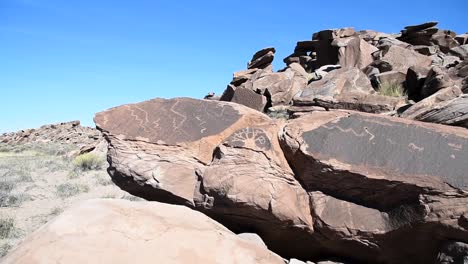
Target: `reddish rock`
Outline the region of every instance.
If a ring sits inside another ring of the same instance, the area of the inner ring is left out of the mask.
[[[124,105],[96,114],[95,123],[110,143],[108,154],[110,166],[108,170],[115,183],[128,192],[147,199],[176,204],[182,204],[204,212],[233,230],[239,232],[254,231],[261,236],[269,247],[285,256],[301,256],[313,254],[303,250],[313,231],[312,222],[307,194],[295,179],[282,153],[276,136],[280,126],[262,113],[238,104],[215,101],[177,98],[172,100],[155,99],[136,104]]]
[[[382,53],[381,60],[386,62],[392,65],[392,70],[402,72],[400,73],[406,74],[407,70],[412,66],[427,67],[431,65],[432,61],[430,57],[420,54],[412,50],[403,48],[396,46],[388,46]]]
[[[468,131],[449,127],[355,112],[334,112],[314,112],[301,118],[290,121],[283,131],[281,138],[284,151],[294,171],[307,190],[318,190],[370,207],[386,210],[404,203],[416,202],[420,194],[455,190],[451,187],[468,188],[468,180],[465,173],[468,168],[468,150],[464,146],[468,144]]]
[[[269,66],[272,62],[274,58],[274,55],[276,51],[274,47],[268,47],[270,48],[266,48],[259,51],[254,54],[251,60],[248,64],[248,69],[253,69],[257,68],[259,69],[263,69]]]

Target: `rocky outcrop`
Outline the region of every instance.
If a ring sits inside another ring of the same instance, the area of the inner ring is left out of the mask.
[[[468,90],[468,78],[466,62],[467,48],[465,34],[457,35],[452,31],[436,29],[437,21],[404,27],[401,34],[387,34],[371,30],[356,31],[352,28],[322,30],[313,34],[312,39],[297,42],[293,53],[284,59],[287,67],[277,72],[273,72],[270,61],[259,69],[248,66],[247,70],[235,73],[232,81],[223,94],[220,100],[236,102],[267,113],[275,112],[274,107],[283,106],[291,109],[286,111],[290,114],[289,118],[296,118],[316,106],[332,109],[344,109],[391,115],[403,112],[414,102],[420,101],[445,88],[460,88],[465,94]],[[239,88],[246,88],[253,92],[242,90],[238,92],[251,95],[242,96],[242,100],[233,97],[234,91]],[[272,52],[272,48],[267,48],[256,53],[252,61],[257,60],[265,54]],[[404,108],[404,98],[411,100]],[[374,95],[376,92],[382,94],[387,98]],[[252,101],[258,102],[252,105]]]
[[[41,126],[40,128],[22,130],[17,132],[5,133],[0,135],[0,144],[12,144],[43,143],[67,144],[74,145],[82,152],[90,152],[103,142],[103,138],[101,134],[97,129],[88,127],[81,126],[79,121],[72,121],[70,122],[65,122]]]
[[[132,202],[124,200],[100,199],[102,200],[89,200],[71,208],[39,230],[27,237],[24,242],[3,259],[2,263],[28,264],[41,263],[183,263],[245,263],[257,264],[284,263],[282,258],[263,247],[239,237],[221,225],[202,214],[184,207],[152,202]]]
[[[310,240],[309,233],[313,232],[308,196],[296,180],[283,155],[276,136],[280,126],[259,112],[233,103],[197,100],[186,98],[178,98],[169,100],[155,99],[137,104],[121,106],[96,114],[95,121],[109,143],[108,159],[110,163],[109,172],[115,183],[132,194],[151,200],[184,205],[202,211],[237,232],[254,231],[261,236],[270,248],[286,256],[304,255],[303,247],[297,246]],[[287,240],[290,246],[284,246]]]
[[[468,132],[464,129],[432,125],[400,119],[353,112],[338,111],[330,112],[317,111],[288,122],[280,135],[283,150],[296,176],[311,196],[315,232],[327,236],[327,248],[337,254],[345,252],[350,255],[355,254],[365,257],[373,262],[398,263],[430,263],[434,261],[440,243],[445,241],[447,236],[464,241],[468,241],[468,231],[457,220],[468,212],[468,207],[464,204],[468,199],[468,183],[465,172],[468,168],[466,162],[467,157]],[[444,232],[440,239],[434,239],[435,233]],[[431,240],[420,241],[426,236],[430,236]],[[346,245],[340,238],[347,237]]]
[[[429,97],[404,112],[402,116],[405,117],[421,121],[448,125],[459,126],[463,127],[468,128],[468,95],[465,94],[449,100],[445,100],[435,103],[433,102],[433,98]],[[449,92],[450,88],[446,88]],[[450,91],[451,95],[454,93]]]
[[[468,182],[466,178],[468,133],[463,129],[349,111],[329,111],[317,109],[293,121],[273,120],[255,110],[237,104],[215,101],[177,98],[172,100],[155,99],[137,104],[120,106],[97,114],[94,121],[109,143],[108,160],[110,164],[109,172],[115,183],[132,194],[151,200],[186,206],[204,213],[237,233],[254,232],[260,236],[269,249],[288,259],[297,258],[306,261],[335,258],[347,262],[400,263],[422,263],[434,261],[440,244],[450,240],[468,242],[468,232],[461,220],[468,212],[466,205],[468,201]],[[441,235],[410,250],[408,244],[417,242],[406,237],[416,238]]]

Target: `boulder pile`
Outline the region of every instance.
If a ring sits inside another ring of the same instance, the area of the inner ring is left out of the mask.
[[[428,22],[423,24],[404,27],[400,34],[387,34],[370,30],[356,31],[352,28],[325,30],[313,34],[312,40],[298,41],[293,53],[284,59],[286,67],[273,73],[272,64],[275,48],[267,48],[256,53],[248,64],[247,70],[234,73],[234,78],[218,100],[240,103],[254,109],[275,115],[279,111],[287,112],[289,118],[295,118],[307,112],[334,109],[343,109],[397,116],[421,121],[468,127],[468,99],[461,94],[468,93],[468,53],[467,34],[456,35],[454,31],[436,29],[437,22]],[[393,89],[393,94],[388,94],[388,89]],[[446,96],[449,92],[453,96]]]
[[[59,217],[6,257],[6,263],[33,263],[35,259],[67,259],[91,263],[78,252],[91,252],[109,264],[130,261],[168,263],[372,263],[383,264],[428,263],[462,263],[468,259],[468,61],[466,56],[467,36],[436,28],[436,21],[423,24],[407,27],[399,34],[386,34],[370,30],[356,31],[352,28],[325,30],[313,34],[312,39],[298,42],[293,53],[284,60],[286,67],[278,72],[272,70],[275,48],[266,48],[254,54],[245,71],[234,73],[234,78],[220,97],[210,94],[203,100],[187,98],[157,99],[115,107],[96,114],[94,121],[108,144],[108,172],[114,183],[131,194],[159,203],[131,205],[127,202],[94,201]],[[62,229],[71,223],[71,231]]]

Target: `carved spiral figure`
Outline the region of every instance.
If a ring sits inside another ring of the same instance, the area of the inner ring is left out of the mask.
[[[231,135],[227,138],[225,144],[235,147],[242,147],[259,148],[263,150],[268,150],[271,148],[271,144],[270,140],[264,131],[260,129],[248,127],[246,128],[240,129],[236,131]]]

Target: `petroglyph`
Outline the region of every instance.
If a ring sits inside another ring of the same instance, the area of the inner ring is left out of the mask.
[[[248,127],[236,131],[230,136],[226,140],[226,144],[235,147],[246,147],[255,149],[268,150],[271,148],[271,144],[270,140],[264,131],[260,129]]]
[[[307,151],[312,154],[319,154],[321,159],[332,158],[353,165],[371,167],[378,169],[390,170],[402,175],[409,174],[437,176],[445,175],[444,180],[451,185],[460,188],[468,188],[468,177],[466,173],[468,169],[468,151],[466,147],[467,139],[453,135],[445,135],[418,125],[410,126],[403,123],[389,121],[388,119],[378,118],[371,120],[355,115],[350,115],[349,117],[340,119],[336,122],[330,122],[316,129],[304,132],[303,137],[307,145]]]
[[[152,142],[162,142],[166,144],[176,144],[184,142],[192,142],[208,136],[218,134],[236,122],[240,118],[240,114],[233,106],[216,102],[204,101],[186,98],[175,98],[177,99],[166,100],[156,99],[109,110],[102,116],[98,117],[97,123],[104,129],[110,131],[114,134],[125,135],[126,138],[135,140],[145,138]],[[98,122],[101,118],[107,122]]]

